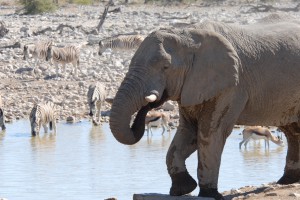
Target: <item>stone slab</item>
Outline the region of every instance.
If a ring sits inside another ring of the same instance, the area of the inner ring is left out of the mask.
[[[134,194],[133,196],[133,200],[214,200],[214,198],[201,197],[193,196],[186,196],[188,195],[182,196],[172,196],[163,194],[151,193],[147,193],[143,194]]]

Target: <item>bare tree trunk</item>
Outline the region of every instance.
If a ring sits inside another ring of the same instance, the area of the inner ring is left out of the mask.
[[[0,38],[4,37],[9,31],[6,27],[6,25],[4,21],[0,21]]]
[[[113,0],[109,0],[108,4],[106,5],[104,11],[102,15],[99,23],[97,27],[98,32],[100,32],[100,31],[105,20],[108,12],[109,6],[113,5]]]

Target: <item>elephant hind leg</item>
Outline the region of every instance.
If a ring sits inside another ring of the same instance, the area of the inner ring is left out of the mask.
[[[284,133],[286,135],[288,146],[288,148],[286,160],[286,165],[285,167],[283,176],[281,177],[277,183],[282,184],[291,184],[300,181],[300,127],[297,123],[293,123],[288,125],[279,127]]]

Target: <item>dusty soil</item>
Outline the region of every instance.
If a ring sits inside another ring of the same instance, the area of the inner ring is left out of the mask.
[[[269,183],[271,184],[266,184],[262,186],[257,187],[253,186],[248,186],[237,189],[238,190],[234,189],[233,190],[224,192],[223,195],[224,195],[226,199],[248,199],[252,200],[256,199],[273,200],[285,200],[300,199],[300,183],[298,183],[287,185],[280,185],[273,183]]]

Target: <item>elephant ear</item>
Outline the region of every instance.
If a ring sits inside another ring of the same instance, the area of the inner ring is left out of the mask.
[[[195,45],[192,49],[192,60],[184,81],[181,94],[181,106],[190,106],[199,104],[217,95],[228,88],[236,86],[239,81],[239,75],[240,61],[238,56],[232,45],[220,34],[213,32],[195,30],[190,33]]]

